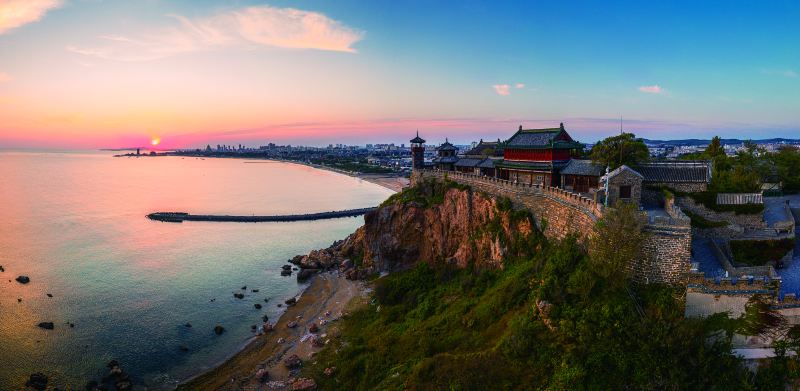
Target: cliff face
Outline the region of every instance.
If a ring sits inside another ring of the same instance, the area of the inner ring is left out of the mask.
[[[530,248],[519,244],[531,243],[539,236],[527,212],[513,211],[510,204],[467,188],[447,184],[428,182],[397,194],[375,211],[365,215],[365,224],[343,241],[336,243],[330,248],[313,252],[307,256],[296,257],[294,261],[305,268],[327,268],[338,264],[342,268],[352,270],[353,277],[362,277],[371,273],[404,269],[420,261],[432,263],[445,262],[465,267],[471,264],[479,268],[502,268],[504,259],[509,256],[521,255],[519,248]]]

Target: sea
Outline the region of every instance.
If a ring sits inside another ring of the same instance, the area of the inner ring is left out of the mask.
[[[278,305],[304,289],[294,276],[282,277],[279,272],[291,257],[325,247],[345,237],[363,224],[363,216],[304,222],[255,223],[192,222],[172,223],[148,220],[146,214],[158,211],[179,211],[197,214],[297,214],[376,206],[392,194],[391,190],[353,177],[297,164],[260,160],[177,157],[113,157],[113,152],[54,152],[0,151],[0,263],[5,271],[0,273],[0,389],[20,389],[32,372],[47,374],[51,385],[80,390],[90,380],[99,380],[108,373],[107,363],[116,359],[137,385],[153,389],[170,389],[182,380],[201,373],[234,354],[255,336],[250,326],[259,325],[264,314],[274,323],[283,310]],[[54,322],[54,330],[38,328],[39,322]],[[27,285],[14,281],[21,274],[31,278]],[[223,335],[214,334],[216,324],[225,327]],[[244,293],[244,299],[234,298],[233,293]]]

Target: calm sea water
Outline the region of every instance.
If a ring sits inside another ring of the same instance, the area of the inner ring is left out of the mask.
[[[0,281],[0,389],[17,389],[32,372],[44,372],[58,385],[78,387],[107,373],[106,362],[116,358],[139,384],[169,388],[178,381],[210,367],[237,351],[253,334],[250,329],[265,313],[274,321],[281,312],[276,305],[301,290],[294,277],[279,277],[280,268],[289,257],[323,247],[345,237],[363,223],[363,217],[309,222],[275,223],[234,223],[188,222],[180,224],[149,221],[144,215],[154,211],[184,211],[201,214],[273,214],[302,213],[374,206],[389,196],[392,191],[351,177],[292,164],[224,159],[206,159],[171,157],[145,158],[113,158],[107,153],[42,153],[0,152],[0,263],[5,269]],[[18,275],[28,275],[32,282],[24,286],[12,280]],[[54,321],[54,331],[38,329],[38,322]],[[231,294],[246,285],[246,298],[240,301]],[[217,323],[228,330],[219,337],[212,332]],[[254,309],[254,302],[264,304],[263,310]],[[181,344],[189,348],[189,352],[180,351]]]

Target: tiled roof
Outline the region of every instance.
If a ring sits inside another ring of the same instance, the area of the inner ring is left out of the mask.
[[[493,168],[495,167],[495,163],[502,160],[493,159],[489,158],[487,158],[483,160],[478,164],[478,167],[483,168]]]
[[[442,163],[446,164],[451,163],[455,163],[460,160],[459,159],[458,157],[454,156],[450,156],[448,157],[438,157],[433,159],[434,164],[435,163]]]
[[[519,148],[523,149],[528,148],[553,148],[568,149],[579,148],[581,145],[573,140],[565,130],[562,123],[562,127],[556,128],[534,129],[520,129],[506,141],[505,148]],[[563,133],[566,137],[566,140],[554,140]]]
[[[560,173],[563,175],[574,175],[597,176],[602,176],[605,171],[605,167],[599,164],[594,163],[589,160],[585,160],[573,159],[569,161],[566,167],[563,168]]]
[[[502,156],[502,148],[499,142],[484,142],[482,139],[475,147],[465,153],[465,155],[472,156]]]
[[[446,139],[445,143],[441,144],[440,147],[437,148],[437,150],[442,151],[452,150],[454,151],[458,149]]]
[[[558,128],[552,128],[550,129],[526,129],[520,130],[516,133],[508,140],[506,145],[509,147],[530,146],[548,146],[561,130]]]
[[[455,164],[455,166],[460,167],[475,167],[480,163],[482,159],[474,158],[460,158]]]
[[[601,179],[612,178],[626,171],[632,172],[635,175],[643,178],[643,175],[636,170],[633,169],[626,165],[623,165],[603,176]]]
[[[559,164],[558,162],[539,162],[517,161],[502,160],[495,163],[496,166],[506,168],[512,169],[533,170],[545,170],[547,171],[564,166],[564,163]]]
[[[642,174],[645,182],[662,183],[685,183],[689,182],[700,183],[709,183],[711,179],[711,169],[708,161],[667,161],[665,162],[659,162],[645,163],[637,166],[636,170]]]

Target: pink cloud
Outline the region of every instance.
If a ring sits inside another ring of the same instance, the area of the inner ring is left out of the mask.
[[[502,96],[506,96],[510,94],[510,86],[507,84],[500,84],[498,85],[494,85],[492,86],[496,93]]]
[[[62,3],[62,0],[5,0],[0,3],[0,35],[17,27],[40,20],[49,10],[59,7]]]
[[[515,88],[520,89],[525,88],[526,85],[523,83],[517,83],[515,86]]]
[[[281,8],[266,6],[255,6],[236,10],[220,12],[212,16],[192,19],[179,15],[168,15],[176,20],[178,24],[162,30],[155,34],[149,33],[131,37],[125,36],[102,36],[103,44],[92,46],[68,46],[67,50],[78,54],[119,61],[144,61],[158,59],[182,53],[211,50],[226,47],[250,48],[254,46],[261,46],[294,49],[309,49],[355,53],[354,44],[363,39],[365,32],[350,27],[321,13],[290,8]]]
[[[11,78],[8,74],[1,72],[0,73],[0,83],[5,82],[11,80]]]
[[[658,94],[659,94],[663,93],[663,89],[659,86],[657,85],[653,85],[651,86],[642,86],[637,89],[641,92],[647,93]]]

